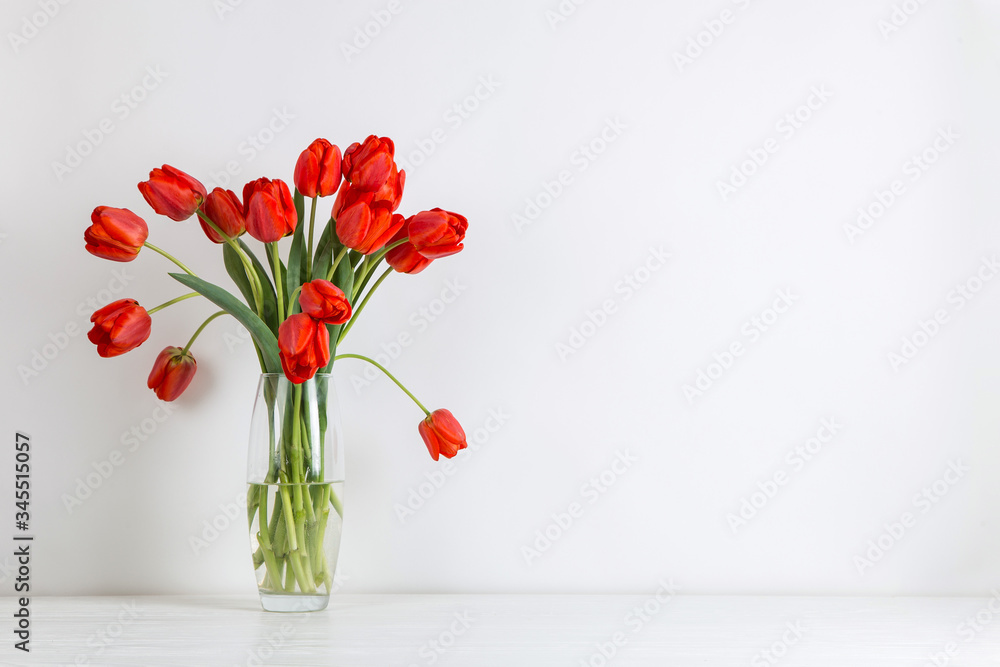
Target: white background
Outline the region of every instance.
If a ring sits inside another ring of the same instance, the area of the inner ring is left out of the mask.
[[[420,487],[438,470],[416,433],[420,413],[384,378],[359,387],[363,365],[349,360],[336,368],[348,447],[346,517],[341,569],[344,591],[649,592],[669,577],[686,593],[983,594],[1000,583],[1000,503],[998,310],[1000,279],[975,283],[982,261],[1000,251],[995,204],[999,6],[987,1],[910,1],[890,32],[893,1],[586,2],[557,22],[558,0],[490,3],[435,0],[364,3],[245,0],[226,12],[221,2],[72,2],[45,17],[40,3],[20,0],[3,5],[0,258],[4,323],[3,438],[12,444],[17,429],[33,438],[34,589],[41,594],[253,592],[247,531],[235,502],[244,494],[246,439],[257,374],[255,355],[232,319],[215,321],[197,342],[198,376],[167,418],[144,382],[157,351],[183,342],[213,307],[193,299],[156,315],[151,340],[123,357],[104,361],[85,338],[92,301],[129,296],[150,307],[185,291],[164,275],[172,266],[147,250],[132,264],[109,264],[85,253],[82,235],[95,205],[130,207],[149,221],[151,242],[174,252],[201,275],[228,286],[219,251],[192,221],[177,224],[150,212],[134,185],[165,162],[215,185],[230,161],[239,169],[230,188],[262,175],[290,180],[296,155],[318,135],[344,147],[372,133],[392,137],[408,172],[403,214],[438,206],[463,213],[471,221],[465,251],[415,276],[395,276],[384,286],[341,351],[394,354],[388,365],[432,407],[449,407],[479,447],[459,454],[442,488]],[[889,358],[941,308],[948,319],[906,363],[894,368]],[[770,138],[778,149],[729,197],[718,186]],[[903,194],[861,235],[844,231],[896,179]],[[800,469],[787,454],[815,435],[825,418],[844,426]],[[781,289],[795,295],[792,306],[753,341],[743,326],[765,313]],[[915,181],[911,163],[948,127],[957,137]],[[621,454],[637,459],[603,494],[583,489]],[[537,535],[576,502],[583,513],[548,546]],[[12,446],[0,467],[0,498],[11,499]],[[735,341],[745,349],[724,372],[709,366]],[[952,466],[967,471],[938,484],[933,504],[915,499]],[[701,396],[684,395],[701,370],[717,376]],[[92,475],[117,449],[124,459],[104,480]],[[761,506],[745,525],[732,526],[745,498]],[[651,247],[671,254],[665,266],[645,270]],[[461,295],[441,311],[438,299],[452,280]],[[545,189],[565,169],[568,183],[553,200]],[[67,174],[59,167],[82,143],[85,154]],[[399,513],[421,491],[430,496],[411,516]],[[906,511],[914,518],[895,538],[886,532]],[[824,103],[800,110],[816,88],[830,92]],[[0,506],[0,524],[13,533],[13,508]],[[791,133],[781,119],[798,110],[804,121]],[[954,289],[972,279],[973,300],[958,299]],[[609,144],[598,139],[609,121],[621,127]],[[646,281],[626,299],[625,275]],[[777,474],[787,482],[753,498]],[[427,327],[420,308],[439,313]],[[615,312],[593,316],[610,299]],[[595,160],[580,158],[593,140]],[[458,123],[454,104],[470,110]]]

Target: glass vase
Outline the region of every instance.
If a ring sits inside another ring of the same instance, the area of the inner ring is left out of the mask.
[[[302,384],[293,384],[282,374],[267,373],[260,376],[251,423],[248,463],[248,513],[252,557],[262,607],[268,611],[290,612],[323,610],[327,606],[335,574],[342,530],[342,492],[344,476],[344,458],[338,406],[332,379],[329,374],[319,374]]]

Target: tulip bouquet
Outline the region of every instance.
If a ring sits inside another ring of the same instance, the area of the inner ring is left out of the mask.
[[[248,500],[249,518],[259,512],[254,567],[264,571],[261,589],[309,594],[325,584],[328,595],[332,573],[322,560],[322,542],[330,507],[339,515],[343,512],[335,491],[309,457],[322,448],[327,425],[323,423],[325,392],[307,388],[317,375],[329,374],[336,359],[353,358],[371,363],[393,380],[425,414],[417,429],[433,458],[451,457],[466,446],[465,432],[449,410],[429,411],[387,370],[364,355],[335,353],[380,285],[393,273],[418,274],[433,261],[462,251],[467,225],[466,217],[437,208],[406,217],[398,213],[406,176],[395,163],[393,141],[370,135],[364,142],[351,144],[344,152],[325,139],[316,139],[301,153],[294,169],[294,194],[283,180],[260,178],[244,185],[242,196],[217,186],[211,193],[195,178],[168,165],[153,170],[137,187],[154,212],[180,222],[196,215],[208,241],[221,245],[225,268],[243,299],[203,279],[173,255],[149,242],[147,222],[128,209],[98,206],[84,235],[87,251],[100,258],[122,262],[134,261],[143,247],[161,255],[181,269],[168,275],[191,291],[147,310],[134,299],[120,299],[94,312],[88,337],[102,357],[114,357],[138,348],[151,334],[151,315],[187,299],[202,297],[221,309],[199,325],[185,346],[167,346],[156,356],[146,384],[161,400],[174,401],[194,380],[197,365],[191,349],[200,333],[217,317],[231,315],[249,331],[262,373],[286,377],[292,388],[284,397],[286,407],[269,411],[270,454],[265,483],[281,486],[269,515],[264,484],[250,486]],[[316,215],[319,198],[336,195],[328,221],[317,231]],[[242,237],[246,234],[263,244],[264,264]],[[283,262],[279,239],[292,236]],[[308,225],[304,221],[307,198],[310,202]]]

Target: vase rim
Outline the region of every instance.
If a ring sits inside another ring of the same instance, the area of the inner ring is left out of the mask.
[[[284,378],[286,377],[284,373],[261,373],[259,377],[270,378]],[[331,378],[333,374],[331,373],[321,373],[317,372],[313,379],[322,377],[323,378]]]

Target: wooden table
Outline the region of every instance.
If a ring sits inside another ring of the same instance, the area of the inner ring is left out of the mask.
[[[995,598],[874,598],[682,596],[673,594],[665,581],[659,591],[645,595],[334,595],[327,611],[309,614],[263,613],[255,596],[32,598],[30,655],[14,649],[15,636],[5,630],[0,648],[0,662],[5,665],[181,665],[295,665],[406,667],[426,665],[520,667],[539,665],[594,666],[825,666],[848,667],[905,665],[909,667],[1000,665],[1000,595]],[[4,617],[9,625],[15,601],[6,597]]]

